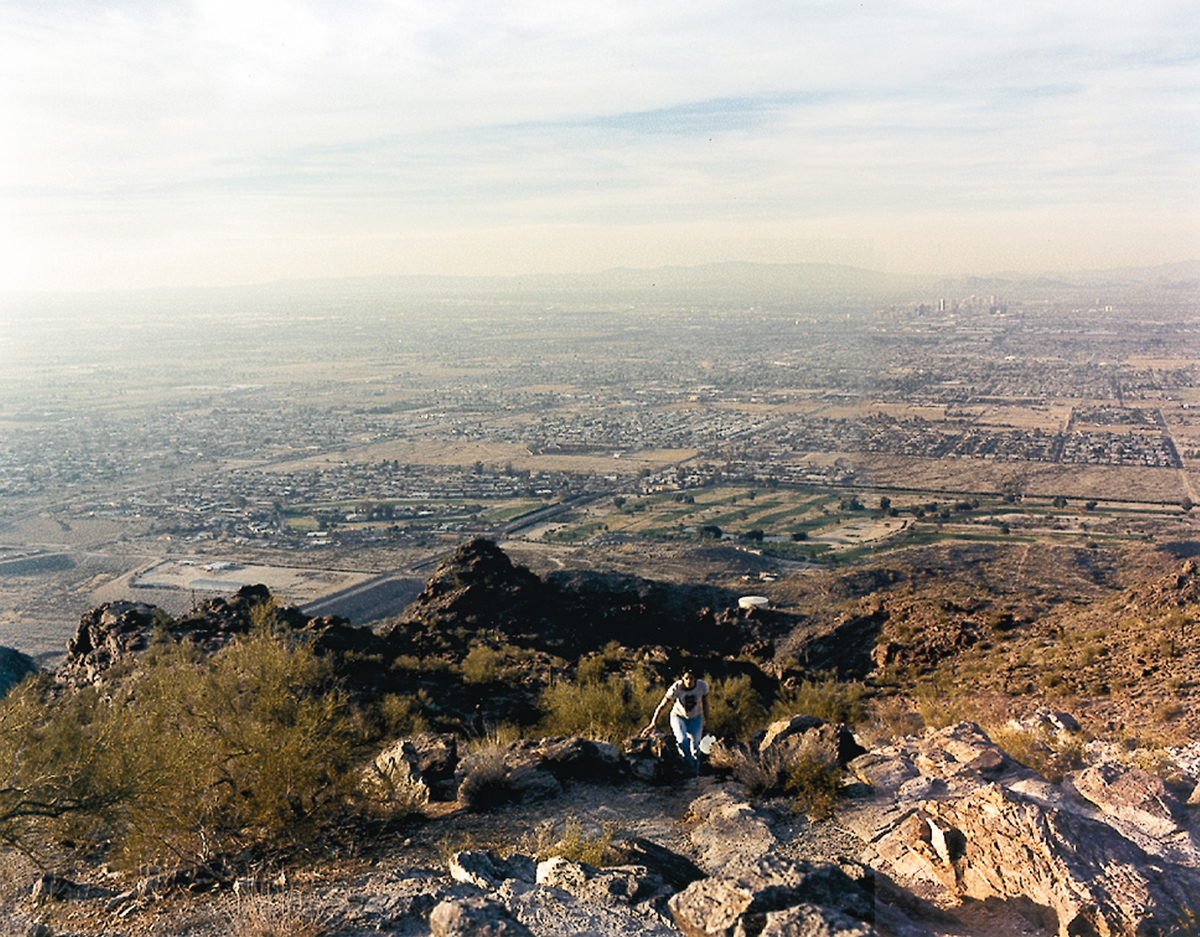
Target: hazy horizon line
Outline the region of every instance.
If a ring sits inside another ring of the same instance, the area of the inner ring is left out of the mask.
[[[696,273],[724,268],[758,269],[779,272],[790,270],[819,270],[853,272],[893,281],[919,283],[959,282],[974,280],[1026,280],[1086,276],[1139,275],[1146,276],[1173,271],[1175,276],[1200,277],[1200,255],[1157,264],[1033,269],[1003,269],[980,273],[934,273],[889,271],[857,264],[817,261],[778,262],[741,260],[710,261],[694,264],[665,264],[643,267],[616,265],[593,271],[532,271],[512,274],[380,273],[339,276],[285,277],[224,284],[203,283],[91,289],[79,288],[0,290],[0,297],[15,298],[82,296],[143,295],[158,293],[200,292],[212,293],[275,287],[332,285],[389,281],[490,284],[494,285],[542,282],[595,280],[619,274]]]

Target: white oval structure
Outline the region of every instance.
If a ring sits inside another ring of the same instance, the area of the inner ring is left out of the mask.
[[[748,595],[739,598],[738,602],[739,608],[746,610],[758,608],[766,608],[770,606],[770,601],[766,596],[752,595]]]

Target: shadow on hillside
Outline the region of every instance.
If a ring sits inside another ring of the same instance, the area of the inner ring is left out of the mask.
[[[1184,560],[1200,556],[1200,541],[1177,541],[1175,542],[1158,544],[1160,550],[1168,554],[1178,560]]]

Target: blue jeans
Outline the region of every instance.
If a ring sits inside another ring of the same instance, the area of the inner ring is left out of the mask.
[[[699,749],[703,724],[702,714],[691,719],[687,719],[673,711],[670,714],[670,724],[675,737],[679,753],[692,772],[697,772],[699,765]]]

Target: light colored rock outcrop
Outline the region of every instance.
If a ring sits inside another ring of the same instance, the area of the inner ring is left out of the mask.
[[[1011,760],[974,724],[964,723],[859,758],[850,765],[863,780],[876,784],[876,803],[847,812],[846,821],[869,842],[871,862],[901,884],[939,896],[943,904],[965,899],[1025,899],[1054,913],[1061,937],[1137,937],[1153,933],[1176,933],[1200,905],[1200,865],[1194,860],[1178,806],[1166,790],[1143,773],[1113,765],[1081,771],[1070,784],[1060,788]],[[1162,837],[1184,837],[1188,842],[1170,847]]]

